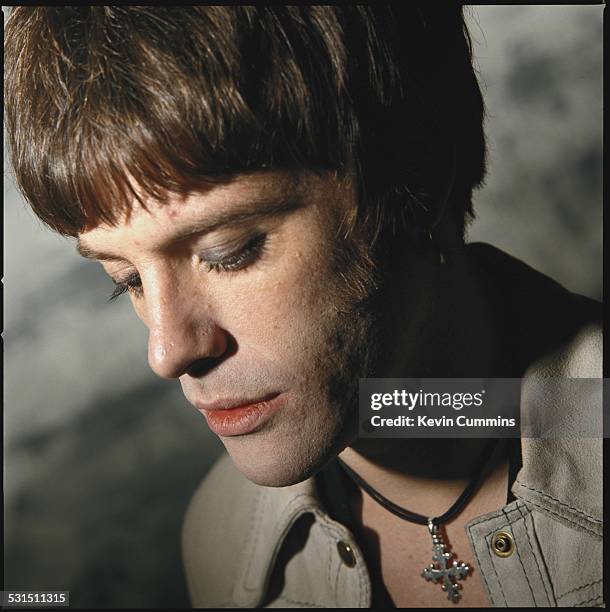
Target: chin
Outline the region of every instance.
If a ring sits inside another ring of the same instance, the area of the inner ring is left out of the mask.
[[[316,474],[326,463],[340,452],[344,445],[333,443],[326,436],[321,440],[304,432],[297,438],[288,439],[277,436],[264,435],[262,433],[221,439],[235,466],[244,476],[257,485],[272,487],[284,487],[299,483]]]
[[[310,477],[315,471],[308,470],[292,469],[288,468],[284,465],[274,464],[276,465],[266,465],[258,469],[253,469],[251,465],[246,466],[233,459],[234,463],[239,471],[252,482],[260,486],[273,487],[285,487],[293,485],[303,481]]]

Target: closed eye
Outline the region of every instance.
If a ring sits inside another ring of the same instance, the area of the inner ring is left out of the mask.
[[[129,291],[137,297],[141,297],[143,293],[141,278],[137,272],[133,272],[125,279],[121,281],[112,280],[115,284],[115,288],[108,298],[108,302],[114,301],[120,296]]]
[[[259,259],[262,255],[268,238],[267,234],[256,234],[239,250],[228,255],[217,258],[207,255],[201,254],[200,259],[206,265],[207,270],[219,273],[234,272],[245,269]],[[140,276],[137,272],[133,272],[122,281],[114,280],[115,288],[108,298],[108,302],[112,302],[125,293],[129,292],[135,297],[142,297],[143,293],[142,282]]]
[[[222,272],[232,272],[244,269],[261,257],[267,241],[267,234],[258,234],[251,238],[245,245],[235,252],[219,258],[214,258],[209,255],[201,254],[200,258],[204,263],[209,271]]]

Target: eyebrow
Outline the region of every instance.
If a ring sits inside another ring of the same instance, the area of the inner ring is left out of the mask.
[[[235,207],[230,210],[220,210],[208,216],[205,220],[189,223],[187,227],[168,238],[167,243],[173,243],[185,240],[192,236],[210,233],[217,230],[226,225],[238,225],[249,221],[260,220],[285,214],[302,206],[301,194],[291,193],[290,197],[275,196],[270,198],[262,198],[249,201],[245,204]],[[85,258],[103,261],[126,261],[123,257],[97,250],[87,245],[78,237],[76,243],[76,249],[79,255]]]

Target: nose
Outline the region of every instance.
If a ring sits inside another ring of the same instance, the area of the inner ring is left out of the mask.
[[[230,337],[227,331],[218,324],[205,306],[197,303],[198,299],[194,297],[187,301],[182,295],[174,294],[161,296],[149,308],[148,324],[149,330],[148,355],[149,365],[158,376],[168,379],[178,378],[184,374],[196,370],[200,375],[221,360],[228,350]]]

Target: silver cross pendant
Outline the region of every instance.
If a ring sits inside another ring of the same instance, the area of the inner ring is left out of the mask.
[[[428,519],[428,528],[432,537],[433,547],[433,552],[432,563],[422,571],[422,577],[435,583],[442,582],[442,588],[447,594],[448,599],[455,603],[459,600],[461,585],[455,581],[464,579],[469,574],[471,567],[467,564],[453,560],[454,554],[447,552],[438,526],[434,524],[433,519]]]

